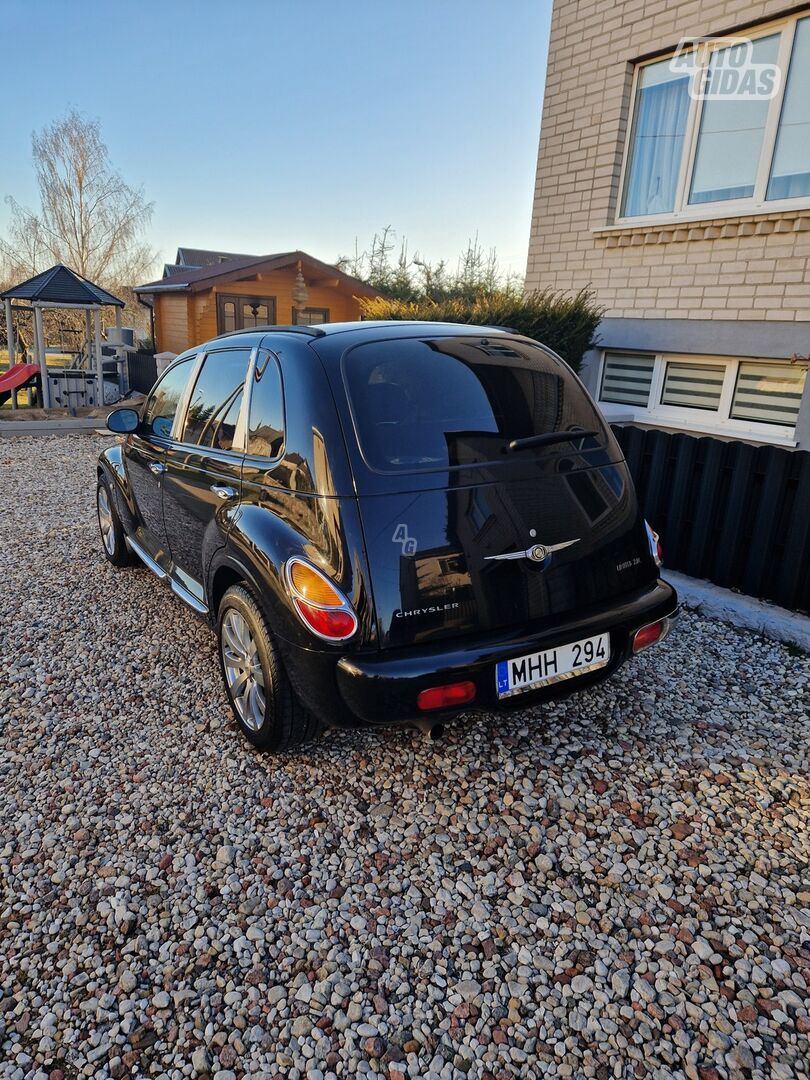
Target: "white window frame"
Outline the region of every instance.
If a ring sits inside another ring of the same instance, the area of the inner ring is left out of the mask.
[[[686,133],[673,211],[654,215],[623,216],[622,212],[641,72],[648,66],[667,60],[667,55],[660,55],[635,65],[627,126],[623,150],[615,225],[623,227],[671,222],[691,221],[779,212],[810,207],[810,195],[780,200],[765,200],[775,149],[796,28],[799,21],[810,16],[810,8],[796,14],[747,29],[738,35],[754,40],[780,32],[779,48],[776,62],[782,73],[778,92],[771,101],[765,128],[753,196],[745,199],[693,204],[688,203],[699,137],[704,102],[690,96]],[[724,48],[731,34],[718,37],[717,42],[706,42],[697,46],[701,79],[710,62],[712,54]]]
[[[650,350],[603,348],[600,356],[597,389],[597,400],[600,410],[609,422],[637,422],[656,427],[672,428],[731,437],[746,437],[757,442],[796,447],[795,426],[781,425],[731,418],[730,413],[740,365],[748,362],[768,364],[768,358],[748,357],[734,358],[712,355],[685,355],[674,353],[654,353]],[[718,409],[714,410],[661,404],[667,362],[699,365],[714,364],[726,367]],[[602,401],[601,397],[606,354],[613,355],[655,357],[647,407]],[[773,359],[773,365],[786,364],[787,360]],[[810,388],[810,372],[804,393]]]

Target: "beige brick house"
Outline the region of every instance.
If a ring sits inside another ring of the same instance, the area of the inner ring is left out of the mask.
[[[635,0],[555,0],[527,270],[527,286],[576,290],[591,284],[605,310],[598,348],[587,356],[582,375],[609,418],[810,450],[810,272],[810,12],[776,2]]]

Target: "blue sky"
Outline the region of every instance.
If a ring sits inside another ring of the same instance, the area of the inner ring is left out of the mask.
[[[476,231],[483,246],[496,246],[501,264],[523,273],[525,267],[550,18],[551,0],[347,0],[340,2],[278,0],[139,0],[138,4],[55,0],[3,0],[4,103],[0,120],[0,192],[32,206],[36,195],[30,156],[30,134],[74,106],[100,123],[113,162],[129,183],[142,186],[155,208],[148,240],[169,260],[179,244],[260,253],[301,248],[330,262],[389,223],[427,258],[455,257]],[[0,232],[9,214],[1,203]]]

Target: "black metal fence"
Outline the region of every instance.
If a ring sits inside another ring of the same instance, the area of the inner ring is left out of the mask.
[[[157,371],[155,357],[153,353],[139,351],[128,355],[129,384],[131,389],[147,394],[154,384],[157,378]]]
[[[662,537],[665,566],[798,611],[810,612],[810,452],[749,444],[617,425],[613,428],[626,457],[645,516]]]

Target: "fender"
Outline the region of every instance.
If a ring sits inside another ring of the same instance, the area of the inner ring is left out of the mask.
[[[283,579],[284,562],[292,554],[300,554],[312,558],[312,550],[307,538],[273,513],[254,505],[246,508],[243,504],[239,509],[231,525],[226,546],[214,554],[207,575],[209,603],[214,618],[218,599],[215,581],[217,572],[225,565],[242,574],[252,588],[263,608],[276,637],[311,647],[315,642],[302,625],[294,610]]]
[[[239,512],[238,507],[222,507],[217,509],[204,530],[201,553],[201,568],[203,593],[209,610],[209,621],[216,626],[218,601],[214,595],[212,587],[217,569],[223,564],[222,560],[234,522]],[[255,589],[256,584],[245,567],[232,567],[239,570]]]
[[[308,636],[292,610],[290,600],[283,585],[280,568],[258,567],[244,553],[246,549],[236,549],[231,544],[214,554],[206,579],[206,595],[210,613],[209,618],[211,625],[216,626],[219,597],[224,590],[215,586],[217,576],[221,571],[232,572],[234,576],[244,580],[263,608],[290,681],[297,696],[311,712],[321,717],[326,726],[355,727],[359,724],[348,710],[339,694],[335,676],[341,652],[339,647],[331,647]],[[286,630],[302,640],[307,639],[307,645],[294,644],[286,634]],[[272,589],[266,585],[271,575],[277,586]]]
[[[113,445],[107,448],[99,455],[97,470],[99,477],[103,473],[111,483],[112,492],[115,506],[125,532],[129,535],[134,531],[133,526],[134,503],[132,497],[124,464],[122,443],[118,441]]]
[[[243,579],[257,598],[264,600],[261,577],[256,573],[250,562],[240,557],[230,546],[227,545],[216,550],[213,554],[207,568],[204,586],[206,599],[209,609],[209,621],[216,626],[219,602],[223,589],[217,586],[217,578],[221,571],[231,571],[233,576]]]
[[[320,566],[349,600],[358,618],[358,633],[352,644],[353,650],[376,649],[377,631],[357,503],[354,497],[311,496],[294,493],[265,491],[251,499],[251,492],[243,490],[243,501],[232,520],[225,549],[215,554],[207,574],[206,587],[214,605],[218,602],[213,578],[223,564],[242,571],[262,600],[276,636],[306,650],[323,651],[333,657],[346,646],[329,643],[315,637],[302,623],[293,606],[283,576],[284,566],[291,557],[300,556]]]

